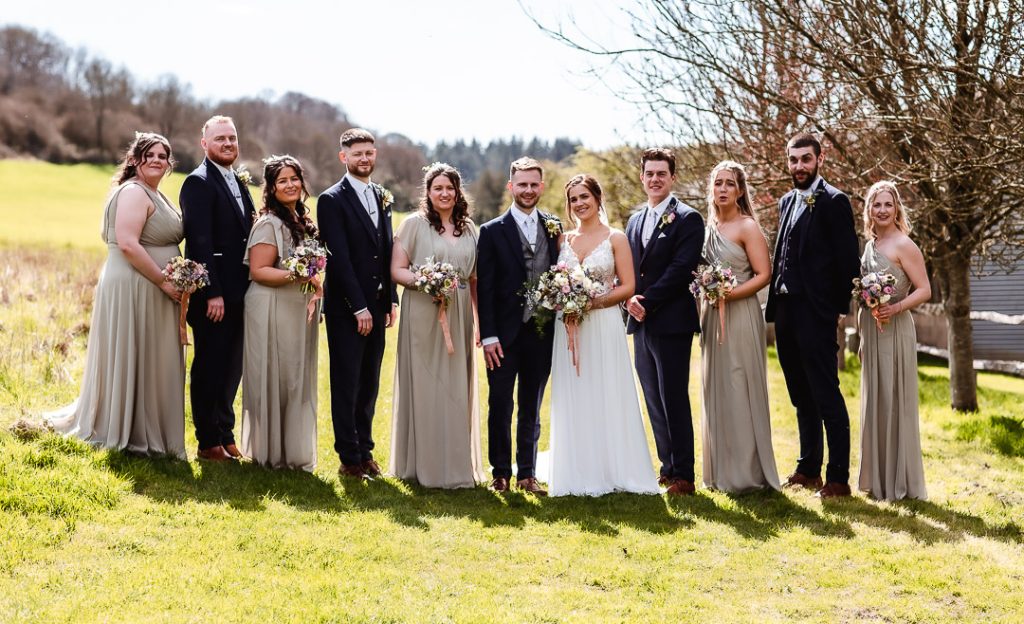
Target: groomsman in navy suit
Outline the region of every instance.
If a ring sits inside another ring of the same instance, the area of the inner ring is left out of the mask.
[[[492,490],[502,492],[509,491],[512,474],[512,451],[511,428],[516,384],[518,379],[518,410],[516,444],[517,488],[538,495],[547,494],[536,478],[537,445],[540,434],[540,408],[552,363],[554,325],[553,318],[538,331],[532,318],[532,311],[525,306],[524,284],[535,280],[557,262],[561,224],[555,216],[540,211],[537,206],[544,187],[542,167],[533,158],[521,158],[511,163],[509,187],[514,202],[505,214],[486,223],[479,230],[477,272],[478,313],[489,386],[488,412],[489,460],[492,466]]]
[[[812,134],[801,134],[791,139],[787,145],[788,165],[795,187],[779,201],[780,220],[775,249],[772,280],[766,310],[766,320],[775,322],[777,351],[792,403],[796,407],[801,453],[795,471],[785,485],[816,489],[821,497],[849,496],[850,429],[848,412],[839,387],[837,355],[837,322],[849,311],[852,281],[859,273],[858,243],[851,204],[847,196],[820,178],[819,169],[824,159],[820,143]],[[824,450],[823,427],[829,450],[825,484],[821,478]]]
[[[336,449],[341,461],[339,475],[363,479],[380,476],[381,468],[373,458],[372,428],[385,343],[385,329],[396,324],[398,300],[396,287],[390,276],[392,241],[391,213],[381,186],[371,181],[377,155],[374,136],[364,129],[354,128],[341,133],[339,159],[348,170],[341,180],[320,195],[317,205],[318,224],[322,240],[330,253],[327,259],[324,304],[330,361],[331,410]]]
[[[233,406],[242,375],[244,296],[249,285],[249,271],[243,260],[255,210],[246,183],[231,169],[239,154],[237,133],[232,118],[218,115],[209,119],[203,126],[201,145],[207,157],[184,181],[179,197],[184,223],[186,257],[204,264],[209,272],[210,284],[192,295],[187,315],[194,337],[194,356],[190,374],[190,393],[192,413],[198,444],[198,458],[221,462],[241,457],[233,433],[235,418]]]
[[[629,316],[626,333],[634,335],[635,366],[642,387],[661,465],[659,481],[671,495],[685,495],[694,493],[694,436],[688,390],[691,346],[694,334],[700,331],[697,305],[688,288],[701,257],[704,237],[704,223],[699,213],[678,200],[671,192],[675,179],[676,158],[670,150],[659,148],[644,150],[641,160],[641,181],[648,198],[647,205],[630,218],[626,230],[636,269],[636,294],[625,304]]]

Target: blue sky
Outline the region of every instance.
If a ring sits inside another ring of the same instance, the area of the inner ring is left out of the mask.
[[[82,46],[129,70],[144,82],[168,72],[191,84],[194,95],[209,100],[294,90],[341,105],[353,121],[381,132],[400,132],[418,141],[537,136],[548,140],[566,135],[594,148],[653,139],[639,126],[642,112],[616,98],[607,87],[584,73],[593,59],[551,40],[536,28],[515,0],[459,0],[428,2],[410,0],[344,1],[293,0],[286,2],[224,0],[177,0],[173,2],[114,2],[107,0],[40,0],[5,4],[2,18],[6,24],[19,24],[50,32],[72,47]],[[619,7],[625,0],[583,2],[527,0],[526,5],[553,23],[574,11],[589,35],[604,40],[621,36],[623,21]]]

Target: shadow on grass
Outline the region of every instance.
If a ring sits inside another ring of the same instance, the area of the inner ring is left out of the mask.
[[[992,526],[979,517],[926,501],[906,500],[888,504],[855,496],[848,498],[823,500],[823,509],[829,513],[852,522],[857,522],[891,532],[902,532],[919,542],[929,545],[942,542],[957,542],[969,537],[989,538],[1004,542],[1018,544],[1024,542],[1021,527],[1012,521],[999,526]]]

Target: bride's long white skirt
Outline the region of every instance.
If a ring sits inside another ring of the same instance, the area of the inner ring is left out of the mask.
[[[627,340],[619,308],[607,308],[591,312],[577,330],[578,351],[580,362],[579,377],[571,359],[566,329],[561,321],[555,323],[554,347],[552,371],[550,445],[548,482],[550,495],[582,495],[597,496],[613,492],[655,494],[659,492],[643,423]]]

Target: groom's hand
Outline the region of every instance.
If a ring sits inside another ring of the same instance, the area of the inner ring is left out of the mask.
[[[373,323],[372,316],[369,311],[364,310],[355,315],[355,319],[357,323],[357,333],[362,336],[368,336],[371,332]]]
[[[488,369],[492,370],[497,367],[501,367],[501,360],[504,357],[500,342],[495,342],[490,344],[484,345],[483,350],[484,348],[485,361]]]
[[[635,295],[629,299],[626,307],[627,311],[636,321],[641,322],[643,321],[646,315],[646,310],[640,302],[644,299],[644,295]]]
[[[220,322],[224,316],[224,301],[223,297],[215,297],[208,299],[206,316],[213,322]]]

